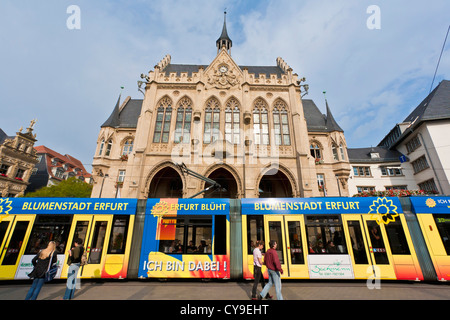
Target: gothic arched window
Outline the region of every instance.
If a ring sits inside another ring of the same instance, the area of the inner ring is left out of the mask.
[[[102,155],[105,142],[105,138],[104,140],[103,138],[100,144],[99,151],[98,155]]]
[[[273,111],[274,131],[275,141],[276,145],[291,145],[290,136],[288,116],[285,103],[279,99],[275,104]]]
[[[236,144],[240,144],[240,113],[239,104],[236,99],[232,98],[226,103],[225,116],[225,139],[231,143]]]
[[[157,113],[155,127],[153,143],[168,143],[169,139],[170,126],[171,122],[172,109],[171,105],[172,105],[170,98],[166,97],[160,100],[158,110],[157,108]]]
[[[316,159],[322,159],[322,154],[320,146],[317,143],[313,142],[310,146],[310,152],[311,156],[315,158]]]
[[[220,129],[220,112],[219,103],[216,98],[211,98],[206,103],[205,115],[204,134],[203,141],[206,145],[219,139]]]
[[[109,139],[106,146],[105,156],[110,156],[112,147],[112,139]]]
[[[174,143],[189,143],[190,139],[191,130],[192,112],[192,102],[189,98],[185,97],[180,100],[178,104],[176,120],[175,134]]]
[[[122,155],[127,155],[131,153],[133,149],[133,143],[134,143],[133,139],[129,139],[127,140],[126,140],[123,146],[122,153]]]
[[[335,143],[332,144],[332,149],[333,159],[337,161],[339,160],[338,156],[337,147]]]
[[[344,148],[342,144],[342,142],[339,146],[340,153],[341,157],[341,160],[345,160],[345,157]]]
[[[260,98],[256,100],[255,105],[253,111],[253,121],[254,143],[257,145],[261,144],[265,145],[269,145],[269,131],[268,116],[267,105],[264,100]]]

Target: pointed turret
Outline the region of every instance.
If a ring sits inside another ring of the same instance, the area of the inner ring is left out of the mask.
[[[226,10],[224,13],[224,22],[221,36],[217,39],[216,44],[218,51],[217,50],[218,54],[222,48],[225,48],[229,54],[230,52],[232,46],[232,42],[228,35],[226,25]]]
[[[330,131],[338,131],[343,132],[342,128],[340,127],[334,118],[328,105],[328,103],[326,99],[325,98],[326,105],[326,109],[327,113],[326,118],[326,126],[329,132]]]
[[[121,96],[120,94],[116,104],[116,105],[113,111],[110,116],[101,127],[115,127],[119,126],[120,122],[119,116],[120,106],[120,100]]]

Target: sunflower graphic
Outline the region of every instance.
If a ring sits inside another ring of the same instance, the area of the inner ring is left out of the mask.
[[[10,210],[12,210],[12,201],[9,200],[9,198],[3,198],[5,199],[0,199],[0,222],[8,215]]]
[[[432,208],[436,206],[436,202],[433,199],[429,198],[428,198],[425,203],[429,208]]]
[[[394,205],[392,200],[390,200],[384,197],[373,201],[373,204],[369,207],[370,209],[369,214],[372,213],[372,218],[376,219],[378,224],[385,223],[383,224],[388,224],[395,221],[395,219],[398,215],[397,210],[397,206]]]
[[[154,205],[151,211],[151,213],[154,217],[158,217],[159,218],[167,214],[169,210],[169,205],[164,201],[160,201],[160,202]]]

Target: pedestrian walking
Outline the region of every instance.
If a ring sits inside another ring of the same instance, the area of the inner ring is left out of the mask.
[[[68,263],[69,267],[68,272],[66,286],[66,290],[63,299],[68,300],[73,299],[77,283],[78,272],[80,267],[81,259],[85,249],[82,245],[84,240],[78,238],[74,240],[74,247],[68,251]]]
[[[253,251],[254,267],[254,282],[252,292],[252,300],[257,300],[256,290],[257,290],[258,283],[261,283],[261,288],[264,289],[265,284],[264,277],[262,273],[262,264],[263,266],[262,255],[261,250],[263,249],[264,243],[263,241],[256,241],[256,246]],[[268,294],[267,294],[266,298],[271,298],[273,297]]]
[[[260,294],[259,299],[266,297],[270,288],[275,285],[276,294],[278,300],[283,300],[281,289],[281,274],[283,274],[283,270],[282,270],[278,255],[276,251],[277,246],[277,242],[272,239],[269,243],[270,249],[266,253],[264,257],[264,263],[268,269],[269,279],[263,290]]]
[[[36,300],[39,294],[41,289],[45,282],[45,275],[51,265],[55,264],[57,262],[56,245],[55,241],[50,241],[45,249],[42,250],[32,259],[32,263],[34,267],[32,271],[28,275],[28,277],[33,278],[32,284],[24,300]]]

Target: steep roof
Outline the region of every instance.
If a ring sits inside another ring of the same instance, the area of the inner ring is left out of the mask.
[[[117,128],[115,127],[128,128],[136,128],[139,115],[140,115],[142,106],[143,99],[132,99],[127,97],[121,107],[120,104],[120,96],[115,107],[109,118],[103,123],[101,127],[110,127]]]
[[[86,178],[92,177],[90,176],[92,175],[88,173],[81,161],[74,157],[69,155],[63,155],[45,146],[42,145],[34,147],[37,154],[43,154],[48,155],[47,160],[46,158],[47,164],[47,170],[50,175],[54,178],[61,180],[61,179],[55,177],[52,172],[51,167],[61,167],[65,164],[69,164],[69,168],[65,172],[74,172],[76,176],[82,176]],[[55,166],[51,162],[51,158],[56,158],[60,160]],[[73,170],[77,168],[82,170],[77,172]]]
[[[2,144],[4,140],[5,140],[9,138],[7,134],[0,128],[0,144]]]
[[[224,12],[224,22],[222,31],[221,36],[217,39],[216,44],[219,48],[221,46],[222,40],[226,40],[224,41],[229,42],[229,47],[233,46],[232,45],[232,42],[228,35],[227,31],[226,22],[226,12]]]
[[[407,126],[408,130],[401,129],[399,123],[382,139],[378,145],[380,146],[384,145],[393,148],[411,134],[414,130],[425,122],[437,120],[450,119],[450,80],[443,80],[405,119],[403,122],[404,127]]]
[[[403,154],[395,150],[393,150],[382,147],[367,147],[365,148],[348,148],[347,150],[350,163],[365,162],[400,162],[400,158]],[[379,158],[375,158],[371,156],[371,153],[375,153],[379,155]]]
[[[178,77],[183,73],[187,73],[188,77],[191,77],[193,72],[198,72],[200,67],[206,69],[209,65],[197,65],[177,64],[173,64],[169,63],[162,71],[168,76],[172,73],[176,73]],[[238,66],[242,71],[244,68],[248,69],[248,74],[254,74],[258,76],[263,73],[267,79],[271,74],[275,74],[279,79],[284,74],[283,70],[278,66]]]
[[[450,80],[443,80],[405,119],[404,122],[413,122],[417,118],[416,122],[419,121],[427,121],[432,120],[445,119],[450,118]]]
[[[332,114],[327,102],[326,101],[327,111],[327,115],[322,114],[316,105],[313,100],[307,99],[302,100],[305,118],[307,123],[307,127],[308,131],[313,132],[327,132],[338,131],[343,132],[342,128],[338,125]]]

